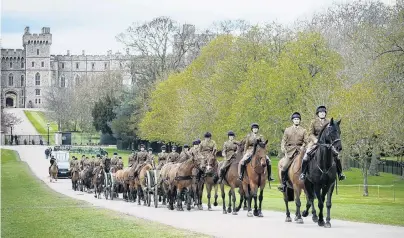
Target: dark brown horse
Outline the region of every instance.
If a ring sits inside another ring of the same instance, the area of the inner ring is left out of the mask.
[[[254,145],[254,149],[251,157],[251,161],[247,164],[246,169],[246,176],[244,176],[242,185],[245,196],[248,201],[248,211],[247,216],[250,217],[254,216],[263,217],[262,210],[263,191],[265,187],[266,183],[266,160],[267,150],[266,146],[269,140],[262,142],[261,140],[257,140]],[[254,213],[251,212],[251,207],[252,199],[254,199]],[[260,192],[258,198],[259,200],[259,204],[257,208],[257,198],[258,188]]]
[[[291,222],[292,220],[290,214],[288,203],[295,200],[296,206],[296,212],[295,221],[300,224],[304,223],[303,222],[302,216],[300,212],[301,203],[300,196],[303,190],[306,196],[307,202],[305,211],[303,211],[303,216],[307,216],[310,208],[312,205],[308,196],[307,195],[307,191],[304,184],[304,181],[299,180],[299,176],[301,171],[302,158],[306,151],[301,151],[294,157],[293,161],[288,169],[288,180],[287,184],[288,186],[286,192],[283,193],[283,196],[286,208],[286,217],[285,222]],[[281,159],[278,164],[278,169],[279,181],[281,181],[281,174],[283,163],[283,159]],[[314,205],[312,211],[313,216],[312,217],[313,221],[317,223],[318,219]]]
[[[208,202],[208,210],[212,210],[211,205],[211,192],[213,187],[214,189],[215,194],[214,197],[214,201],[213,205],[216,206],[218,205],[217,201],[218,197],[218,187],[216,183],[215,182],[215,176],[217,176],[218,163],[215,155],[209,153],[205,155],[206,165],[203,176],[204,178],[203,180],[206,187]],[[200,190],[200,200],[202,200],[203,186],[203,184]]]
[[[241,141],[234,158],[226,172],[226,174],[220,185],[223,209],[223,214],[231,213],[236,216],[239,209],[236,208],[236,201],[235,188],[239,188],[240,198],[240,206],[242,205],[244,193],[242,189],[241,183],[238,179],[239,176],[238,171],[238,165],[243,155],[245,140]],[[229,194],[228,192],[229,202],[228,207],[226,211],[225,193],[224,184],[230,187]],[[219,173],[221,166],[224,162],[223,161],[219,163],[217,172]],[[231,208],[233,204],[233,209]]]

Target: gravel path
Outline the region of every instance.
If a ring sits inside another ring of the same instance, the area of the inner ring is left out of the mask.
[[[77,199],[86,201],[95,206],[109,209],[142,218],[159,222],[176,227],[194,231],[218,237],[268,237],[273,235],[278,238],[287,237],[309,237],[322,236],[326,234],[330,238],[364,237],[371,238],[390,237],[388,238],[403,237],[404,231],[404,227],[400,227],[352,222],[337,220],[331,220],[332,228],[327,230],[318,226],[311,221],[311,217],[306,218],[304,224],[288,223],[284,222],[285,216],[283,212],[263,211],[265,218],[248,218],[245,211],[242,211],[236,216],[228,214],[224,216],[221,211],[221,207],[214,207],[213,211],[209,211],[205,210],[201,211],[194,210],[181,212],[171,211],[161,205],[157,208],[151,207],[140,206],[133,203],[127,203],[121,200],[115,200],[95,199],[92,194],[80,192],[76,192],[72,190],[70,180],[66,179],[61,179],[54,183],[50,183],[47,173],[49,161],[44,158],[44,146],[8,146],[2,148],[14,149],[19,153],[22,160],[27,162],[34,174],[52,189],[67,196]]]
[[[40,109],[34,109],[16,108],[5,108],[4,111],[10,113],[14,114],[14,115],[22,120],[19,124],[13,126],[13,135],[36,135],[40,134],[36,131],[35,127],[30,123],[24,112],[24,110],[41,111]]]

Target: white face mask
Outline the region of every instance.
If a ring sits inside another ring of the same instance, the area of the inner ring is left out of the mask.
[[[147,152],[151,155],[152,153],[152,151]]]
[[[231,140],[231,142],[234,138],[234,136],[229,136],[229,140]]]
[[[205,141],[208,141],[212,138],[205,138]]]
[[[176,152],[176,150],[174,149],[172,149],[172,152]]]
[[[194,148],[197,148],[199,146],[197,145],[193,145]]]
[[[299,118],[295,118],[291,121],[293,121],[293,123],[295,126],[300,125],[300,119]]]
[[[165,153],[167,151],[164,149],[163,148],[162,153]]]
[[[190,148],[184,148],[184,150],[186,153],[189,149]]]
[[[318,116],[320,119],[324,119],[326,117],[326,113],[324,112],[320,112],[319,111]]]
[[[253,133],[257,134],[255,133],[257,133],[259,129],[258,128],[254,128],[252,129]]]
[[[144,151],[144,148],[143,147],[139,150]]]

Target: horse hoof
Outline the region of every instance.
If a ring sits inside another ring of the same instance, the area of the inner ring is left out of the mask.
[[[319,219],[318,224],[320,226],[324,226],[324,221],[320,221]]]
[[[259,211],[258,216],[259,217],[264,217],[261,211]]]
[[[191,210],[191,206],[187,206],[187,211],[190,211]]]
[[[249,209],[247,207],[243,207],[244,212],[245,211]]]
[[[324,226],[324,228],[331,228],[331,223],[330,222],[326,222]]]
[[[318,217],[317,216],[313,216],[312,219],[314,223],[317,223],[318,221]]]
[[[200,205],[198,205],[198,210],[203,210],[203,207]]]
[[[248,217],[253,217],[253,214],[250,210],[247,214]]]
[[[254,210],[253,214],[255,215],[253,216],[258,216],[259,215],[258,210]]]
[[[308,211],[304,210],[302,213],[303,218],[304,217],[307,217],[308,215]]]
[[[304,223],[302,218],[298,218],[296,221],[297,224],[303,224]]]
[[[209,206],[208,211],[212,211],[212,208],[210,207]]]
[[[225,210],[223,210],[223,214],[227,214],[227,211]]]
[[[238,215],[238,213],[236,212],[232,212],[232,215]]]
[[[292,219],[290,217],[286,217],[285,222],[292,222]]]
[[[219,203],[215,202],[212,204],[216,207],[218,204]]]

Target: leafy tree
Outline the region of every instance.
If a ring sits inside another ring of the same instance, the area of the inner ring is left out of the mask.
[[[107,96],[101,99],[94,104],[94,107],[92,111],[93,123],[93,124],[97,131],[101,131],[103,134],[107,134],[112,135],[111,123],[112,121],[116,116],[116,115],[113,111],[114,106],[116,106],[117,102],[115,98],[110,96],[111,95],[107,95]]]

